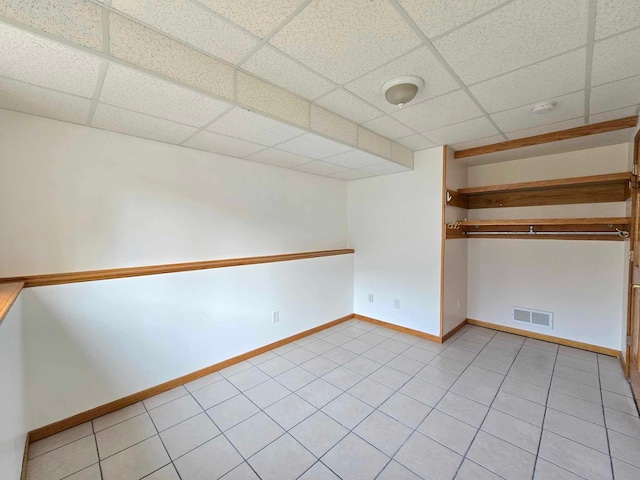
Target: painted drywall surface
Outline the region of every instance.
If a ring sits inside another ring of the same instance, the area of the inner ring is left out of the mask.
[[[439,336],[440,322],[440,282],[441,252],[443,149],[438,147],[415,153],[415,171],[350,182],[348,187],[349,223],[349,245],[356,250],[354,277],[354,312],[360,314]],[[395,299],[400,300],[400,309],[395,308]],[[374,296],[373,304],[368,301],[369,294]]]
[[[444,244],[444,252],[443,275],[444,282],[442,335],[446,334],[466,319],[467,313],[468,239],[447,239]],[[468,185],[468,169],[460,160],[455,160],[453,150],[448,148],[446,152],[446,161],[445,184],[447,189],[456,190]],[[448,223],[468,218],[468,210],[447,205],[445,199],[445,223]]]
[[[0,263],[0,277],[147,265],[344,248],[347,243],[346,182],[147,140],[8,111],[0,110]]]
[[[353,254],[277,263],[34,288],[24,291],[24,315],[26,324],[28,405],[29,429],[36,428],[151,387],[352,313]],[[273,311],[279,311],[280,322],[272,323]]]
[[[624,272],[627,266],[624,254],[625,246],[624,242],[541,240],[469,239],[468,254],[468,317],[502,325],[529,330],[619,350],[623,318]],[[469,168],[469,186],[476,186],[590,175],[627,171],[627,144],[493,164]],[[626,202],[615,202],[604,204],[563,205],[552,206],[482,209],[469,210],[469,216],[474,219],[626,216]],[[511,315],[514,306],[554,312],[554,328],[550,330],[514,322]]]
[[[26,372],[23,333],[22,296],[21,294],[11,308],[0,326],[0,350],[2,357],[0,364],[0,434],[0,478],[14,480],[20,479],[25,440],[28,430],[26,414]]]

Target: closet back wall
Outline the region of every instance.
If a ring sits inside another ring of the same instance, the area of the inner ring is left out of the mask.
[[[624,276],[627,266],[623,242],[598,241],[503,239],[474,239],[468,241],[468,318],[537,332],[619,350],[623,318],[626,313],[623,309],[623,296],[626,288]],[[479,166],[469,168],[469,186],[480,186],[592,175],[628,171],[628,145],[618,145]],[[625,202],[610,203],[481,209],[469,210],[469,219],[608,217],[627,216]],[[531,327],[512,321],[512,310],[514,306],[554,312],[553,330]]]

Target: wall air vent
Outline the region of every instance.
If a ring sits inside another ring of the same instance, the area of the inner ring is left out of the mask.
[[[512,315],[514,322],[523,323],[539,327],[551,329],[553,328],[553,313],[517,307],[513,307],[513,311]]]

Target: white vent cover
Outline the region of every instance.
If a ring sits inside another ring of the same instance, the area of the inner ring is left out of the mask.
[[[524,323],[535,326],[552,329],[553,327],[553,313],[517,307],[513,307],[513,311],[512,315],[515,322]]]

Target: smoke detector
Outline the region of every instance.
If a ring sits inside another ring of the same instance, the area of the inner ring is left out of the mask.
[[[555,102],[546,102],[539,104],[535,105],[532,109],[532,113],[539,115],[547,113],[552,110],[555,106]]]
[[[381,89],[382,92],[389,103],[402,107],[407,103],[414,99],[420,88],[424,87],[424,82],[420,77],[414,76],[402,76],[388,81],[384,83]]]

